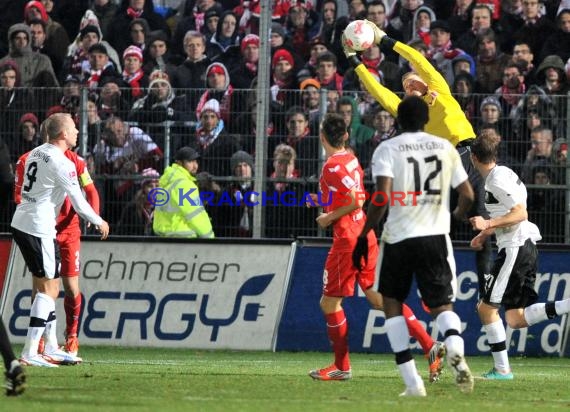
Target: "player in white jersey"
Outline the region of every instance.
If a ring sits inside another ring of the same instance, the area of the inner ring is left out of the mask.
[[[84,198],[79,185],[75,166],[63,153],[76,145],[78,132],[70,114],[57,113],[49,117],[47,125],[48,142],[34,149],[26,160],[21,202],[17,207],[11,223],[12,234],[33,276],[33,288],[37,293],[32,304],[28,332],[20,361],[25,365],[51,367],[58,366],[47,361],[46,356],[53,362],[66,363],[77,363],[82,360],[65,352],[58,348],[56,332],[55,301],[59,293],[59,253],[56,241],[56,218],[67,194],[78,214],[91,223],[99,230],[103,240],[108,236],[109,226],[101,217],[96,214]],[[38,355],[38,343],[45,329],[47,340],[44,355]]]
[[[377,187],[368,208],[368,219],[353,253],[353,261],[357,268],[366,248],[366,234],[377,225],[389,207],[389,213],[382,235],[384,250],[381,264],[379,290],[384,297],[385,327],[397,364],[406,386],[402,396],[426,396],[423,382],[417,371],[409,346],[409,334],[402,312],[402,305],[409,293],[414,274],[424,302],[429,309],[445,339],[448,364],[454,372],[456,382],[462,392],[471,392],[473,388],[473,378],[464,357],[464,342],[460,335],[462,321],[453,310],[456,290],[455,263],[449,234],[450,230],[449,195],[452,186],[459,192],[459,201],[454,213],[457,218],[463,218],[472,205],[474,194],[458,153],[448,141],[422,131],[428,120],[428,106],[420,97],[408,96],[399,104],[397,119],[403,133],[384,142],[375,149],[371,164],[372,173]]]
[[[482,376],[489,379],[513,380],[507,352],[505,327],[499,313],[499,307],[504,306],[506,323],[513,329],[524,328],[545,320],[570,312],[570,299],[554,302],[536,303],[538,297],[534,287],[536,276],[538,254],[536,244],[541,238],[538,227],[527,220],[527,193],[526,188],[517,175],[509,167],[496,165],[498,144],[491,134],[482,132],[472,145],[471,154],[473,164],[485,180],[485,204],[491,219],[475,216],[470,219],[473,229],[482,231],[471,240],[471,247],[478,249],[486,239],[494,233],[499,251],[490,273],[485,275],[484,291],[478,306],[478,313],[485,330],[494,361],[494,367]]]

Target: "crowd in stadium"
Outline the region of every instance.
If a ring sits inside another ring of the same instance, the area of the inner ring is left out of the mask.
[[[172,155],[182,146],[191,146],[200,153],[199,185],[202,190],[246,193],[251,188],[255,158],[256,104],[255,91],[259,58],[260,0],[160,0],[24,1],[1,1],[4,10],[0,18],[0,177],[3,202],[11,202],[12,168],[20,155],[41,144],[39,124],[52,113],[71,112],[79,127],[81,90],[87,88],[87,159],[94,177],[107,176],[97,181],[102,198],[102,212],[114,227],[114,234],[152,235],[152,208],[144,195],[156,185],[164,167],[165,136]],[[319,176],[318,126],[321,90],[326,90],[327,110],[342,114],[350,131],[349,143],[366,170],[374,147],[397,132],[395,120],[365,92],[341,49],[341,33],[351,20],[367,18],[392,37],[420,50],[441,71],[476,131],[492,128],[501,140],[499,161],[511,166],[526,184],[565,184],[567,93],[570,89],[570,1],[514,0],[387,0],[273,0],[271,32],[270,119],[268,130],[268,177],[282,180],[270,181],[271,190],[279,193],[289,189],[302,193],[315,187],[298,181]],[[563,241],[563,191],[535,190],[529,197],[529,209],[545,234],[546,241]],[[411,68],[394,53],[384,55],[376,45],[362,53],[362,61],[377,80],[393,91],[402,91],[401,76]],[[209,209],[216,236],[252,236],[251,209],[225,211]],[[287,220],[277,212],[269,216],[275,237],[315,234],[314,213],[298,210]],[[166,134],[163,121],[173,121]],[[227,181],[230,176],[240,177],[238,182]]]

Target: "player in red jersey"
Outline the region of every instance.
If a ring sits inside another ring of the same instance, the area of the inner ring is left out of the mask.
[[[64,306],[66,317],[66,326],[65,335],[66,341],[64,349],[76,357],[79,347],[78,336],[78,326],[82,303],[82,297],[79,286],[80,260],[80,242],[81,232],[78,215],[73,208],[69,198],[66,198],[62,206],[56,223],[57,239],[61,256],[61,267],[60,272],[64,289]],[[89,174],[85,160],[73,151],[67,150],[64,155],[74,163],[79,183],[85,194],[88,202],[97,214],[99,214],[99,196],[96,188]],[[21,200],[22,183],[24,179],[24,168],[29,151],[20,157],[16,165],[14,192],[14,198],[17,205]],[[40,133],[45,134],[45,121],[40,128]],[[41,346],[39,352],[43,352]]]
[[[360,273],[352,264],[352,251],[356,244],[358,235],[365,224],[366,217],[362,209],[364,189],[363,184],[364,173],[356,157],[344,148],[348,135],[343,118],[337,114],[328,114],[321,125],[320,140],[325,150],[327,159],[323,167],[320,179],[321,200],[327,203],[325,210],[317,219],[317,223],[323,228],[333,225],[333,245],[328,254],[323,275],[323,292],[320,305],[326,319],[328,337],[331,342],[335,357],[334,363],[326,368],[310,371],[309,376],[319,380],[346,380],[352,378],[348,348],[348,325],[342,305],[343,298],[354,294],[356,281],[360,285],[372,307],[377,310],[383,310],[382,295],[372,288],[375,280],[376,263],[379,252],[377,239],[373,231],[368,232],[368,257]],[[434,362],[430,358],[430,381],[437,380],[443,364],[442,359],[446,348],[439,342],[434,342],[414,315],[410,308],[406,306],[408,313],[406,317],[411,335],[419,341],[427,354],[433,353]],[[313,203],[307,206],[318,206],[319,197],[313,194]]]

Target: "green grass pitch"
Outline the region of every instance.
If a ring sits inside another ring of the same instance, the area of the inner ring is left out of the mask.
[[[0,397],[0,411],[59,411],[264,411],[304,412],[321,411],[412,411],[416,412],[477,411],[529,411],[570,410],[570,358],[511,358],[515,377],[514,381],[487,381],[477,378],[474,393],[470,395],[461,394],[454,385],[450,370],[446,368],[439,383],[427,384],[427,362],[419,354],[415,355],[417,364],[427,386],[428,396],[424,398],[399,398],[398,394],[404,389],[392,355],[351,354],[354,379],[344,382],[315,382],[306,375],[310,369],[324,367],[331,363],[332,355],[327,353],[288,353],[178,350],[168,349],[137,349],[114,347],[81,347],[84,364],[51,369],[27,367],[28,387],[23,396],[15,398]],[[479,376],[492,366],[491,355],[484,357],[470,357],[468,361],[475,376]]]

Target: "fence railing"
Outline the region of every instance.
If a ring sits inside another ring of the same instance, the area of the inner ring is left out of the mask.
[[[26,128],[25,123],[34,123],[31,113],[41,122],[52,112],[63,111],[73,114],[80,131],[79,153],[84,156],[102,199],[102,214],[114,225],[114,234],[153,234],[148,226],[151,216],[144,207],[143,170],[151,167],[160,175],[182,145],[195,147],[200,153],[200,190],[214,193],[208,208],[217,236],[251,236],[252,213],[262,213],[262,235],[266,237],[322,236],[314,221],[317,211],[300,204],[305,193],[318,190],[318,177],[323,160],[318,137],[318,125],[324,114],[337,109],[339,94],[323,90],[285,91],[287,100],[271,100],[266,127],[267,153],[256,154],[256,113],[258,101],[255,90],[234,90],[231,96],[213,94],[221,100],[214,126],[203,116],[206,90],[174,90],[164,99],[150,91],[139,101],[127,101],[122,91],[113,96],[94,95],[83,89],[62,93],[61,89],[16,89],[10,104],[3,105],[0,115],[0,144],[5,145],[12,168],[20,155],[40,144],[39,127]],[[567,156],[570,97],[541,95],[536,97],[522,95],[511,105],[499,100],[498,114],[481,106],[487,95],[456,96],[477,133],[491,124],[501,135],[500,161],[515,170],[527,185],[529,218],[540,227],[544,241],[551,243],[570,243],[569,213],[570,173]],[[351,145],[366,171],[377,137],[394,134],[390,127],[393,122],[367,94],[359,91],[345,91],[340,102],[349,105],[352,111],[350,130],[364,136],[363,140],[350,139]],[[252,171],[259,162],[264,162],[267,172],[264,187],[258,187],[256,176],[251,176],[250,191],[290,196],[285,205],[232,205],[212,199],[231,199],[234,191],[248,189],[232,170],[232,157],[239,149],[251,155]],[[8,231],[13,209],[9,179],[4,180],[0,208],[0,231]],[[292,171],[280,169],[278,163],[285,160],[274,150],[281,144],[291,146],[296,154]],[[456,235],[460,239],[469,239],[473,233],[466,226]],[[547,131],[540,134],[531,131],[539,126]]]

